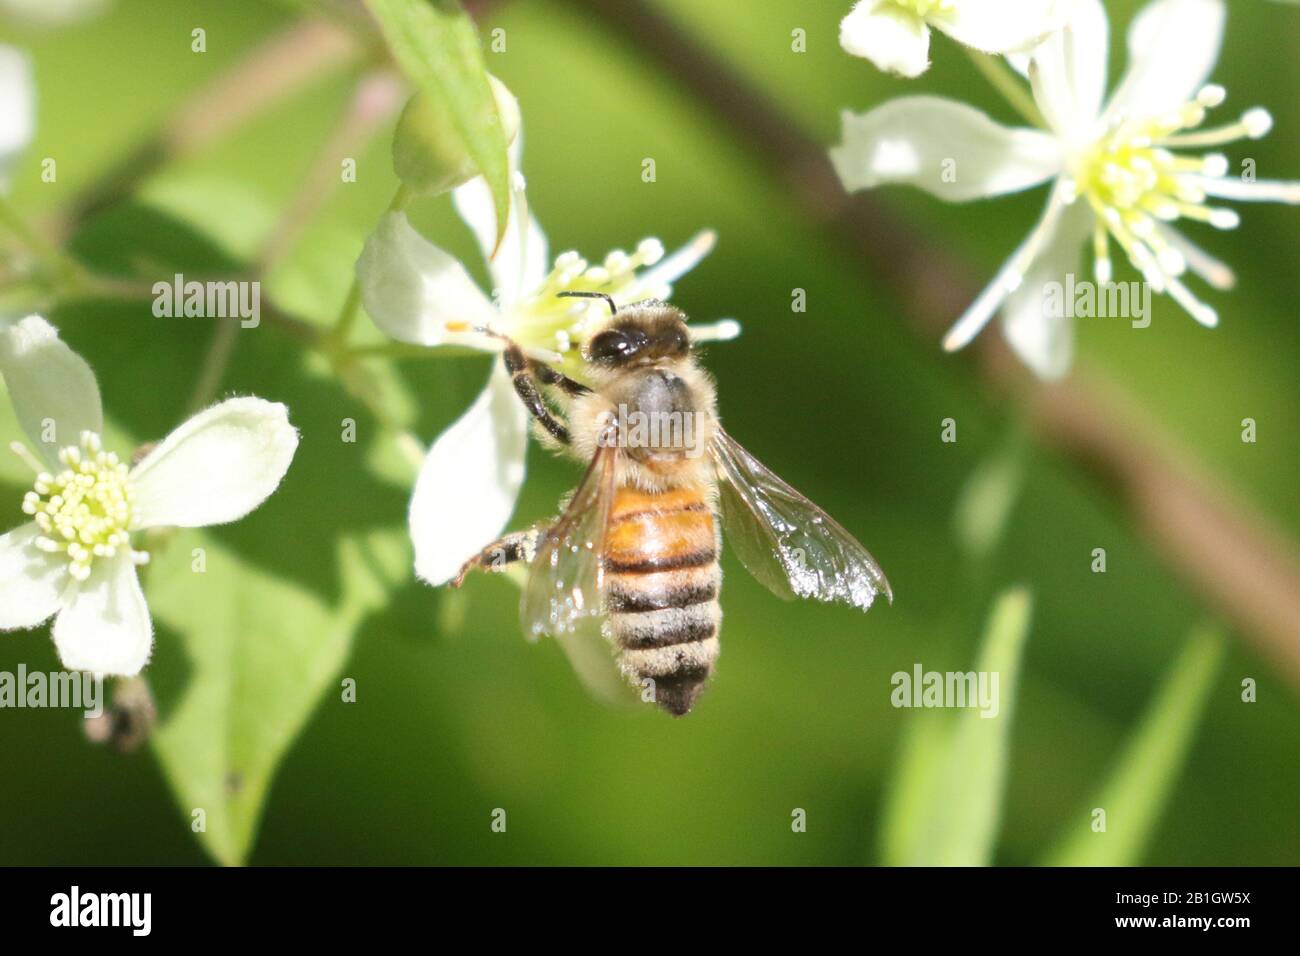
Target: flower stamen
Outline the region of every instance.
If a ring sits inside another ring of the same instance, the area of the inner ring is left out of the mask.
[[[67,555],[70,575],[79,582],[89,577],[95,558],[110,558],[125,548],[136,563],[147,562],[147,554],[130,549],[129,536],[133,514],[127,465],[119,460],[116,454],[104,451],[99,436],[91,431],[82,432],[79,444],[62,448],[58,457],[64,468],[56,474],[39,471],[33,487],[23,498],[22,511],[33,518],[41,533],[35,540],[36,547],[49,553]]]
[[[10,450],[39,476],[44,470],[44,466],[26,446],[19,442],[15,441],[10,443]]]
[[[539,349],[561,357],[575,354],[587,338],[589,329],[608,315],[608,306],[601,300],[560,297],[561,292],[583,292],[607,295],[623,303],[649,298],[666,299],[672,291],[666,282],[646,281],[639,272],[657,264],[664,258],[664,247],[657,238],[643,239],[631,253],[620,249],[613,250],[598,264],[590,263],[575,251],[567,251],[556,257],[553,268],[539,287],[505,317],[504,332],[527,349]]]
[[[1074,160],[1072,174],[1077,191],[1086,197],[1098,218],[1093,238],[1095,276],[1104,283],[1113,276],[1108,240],[1113,237],[1156,292],[1166,291],[1200,322],[1210,326],[1218,320],[1214,310],[1200,302],[1178,279],[1188,268],[1188,259],[1174,231],[1165,226],[1184,218],[1225,230],[1236,228],[1241,220],[1236,210],[1209,204],[1209,197],[1227,192],[1228,159],[1219,151],[1191,157],[1172,150],[1213,147],[1266,134],[1273,121],[1265,109],[1249,109],[1237,123],[1201,131],[1208,110],[1220,105],[1227,95],[1221,86],[1207,85],[1189,102],[1152,120],[1122,117]]]

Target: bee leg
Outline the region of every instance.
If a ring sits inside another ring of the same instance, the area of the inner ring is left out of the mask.
[[[544,529],[535,528],[524,531],[509,533],[486,547],[462,566],[457,576],[449,583],[452,588],[460,588],[469,572],[477,568],[490,572],[503,571],[508,565],[520,561],[531,561],[536,552],[537,543]]]
[[[562,389],[567,395],[574,396],[588,394],[590,389],[543,363],[533,360],[530,365],[538,380],[545,385],[556,386]]]
[[[570,436],[567,428],[554,414],[544,401],[530,372],[531,366],[526,356],[517,344],[510,342],[505,349],[504,358],[506,369],[510,373],[515,390],[525,406],[545,430],[561,443],[566,445],[570,443]]]

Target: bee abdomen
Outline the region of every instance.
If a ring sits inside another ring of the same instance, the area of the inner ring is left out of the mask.
[[[660,649],[707,640],[716,637],[721,614],[718,602],[712,601],[678,608],[668,608],[638,612],[611,612],[611,628],[620,648],[626,651],[636,651]]]
[[[675,716],[683,716],[691,710],[711,676],[719,653],[719,639],[715,636],[703,641],[645,650],[624,650],[620,658],[620,667],[627,678],[639,687],[652,686],[655,703]]]
[[[721,616],[720,606],[716,600],[709,600],[698,604],[640,612],[611,612],[609,616],[610,631],[619,651],[619,666],[626,677],[640,689],[652,688],[654,702],[675,716],[681,716],[689,712],[710,678],[720,651],[718,632]]]
[[[607,575],[605,596],[610,638],[616,643],[622,672],[639,687],[652,680],[655,702],[677,717],[689,712],[710,677],[719,653],[718,632],[722,614],[717,600],[722,574],[717,559],[717,534],[712,514],[700,495],[683,489],[654,496],[623,488],[614,506],[604,558]]]
[[[607,606],[611,613],[634,614],[691,607],[717,600],[718,585],[714,575],[707,572],[703,574],[688,578],[677,577],[676,583],[671,581],[649,585],[639,582],[630,588],[622,575],[613,575],[611,585],[607,592]]]

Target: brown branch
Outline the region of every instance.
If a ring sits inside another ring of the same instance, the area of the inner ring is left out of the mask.
[[[1031,409],[1040,433],[1071,458],[1090,466],[1112,489],[1117,489],[1146,541],[1181,578],[1263,655],[1279,664],[1294,684],[1300,684],[1300,565],[1293,543],[1275,533],[1264,520],[1220,488],[1184,450],[1175,447],[1154,422],[1142,415],[1134,398],[1093,371],[1056,386],[1041,387],[1032,395]]]
[[[1152,423],[1134,424],[1132,410],[1141,404],[1095,374],[1078,374],[1059,386],[1032,383],[997,336],[983,335],[977,343],[979,372],[986,384],[1027,402],[1040,442],[1084,464],[1122,500],[1148,544],[1193,589],[1261,653],[1278,664],[1294,686],[1300,687],[1300,559],[1293,544],[1270,532],[1264,523],[1218,489]],[[915,315],[917,330],[938,348],[938,337],[979,291],[970,264],[944,254],[869,196],[846,195],[827,157],[826,147],[805,134],[775,103],[645,0],[569,0],[570,5],[599,20],[675,79],[783,183],[803,212],[839,237],[859,265],[874,272]]]

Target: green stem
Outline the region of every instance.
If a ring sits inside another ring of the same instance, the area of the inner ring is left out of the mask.
[[[1002,57],[982,52],[969,48],[965,48],[973,63],[984,77],[1025,120],[1035,127],[1046,129],[1047,125],[1029,90]]]
[[[84,285],[85,273],[79,263],[53,245],[30,226],[5,198],[0,197],[0,223],[16,236],[23,245],[64,285],[77,289]]]
[[[342,307],[329,336],[331,342],[341,347],[345,344],[359,314],[361,301],[361,292],[358,279],[354,276],[351,282]]]

